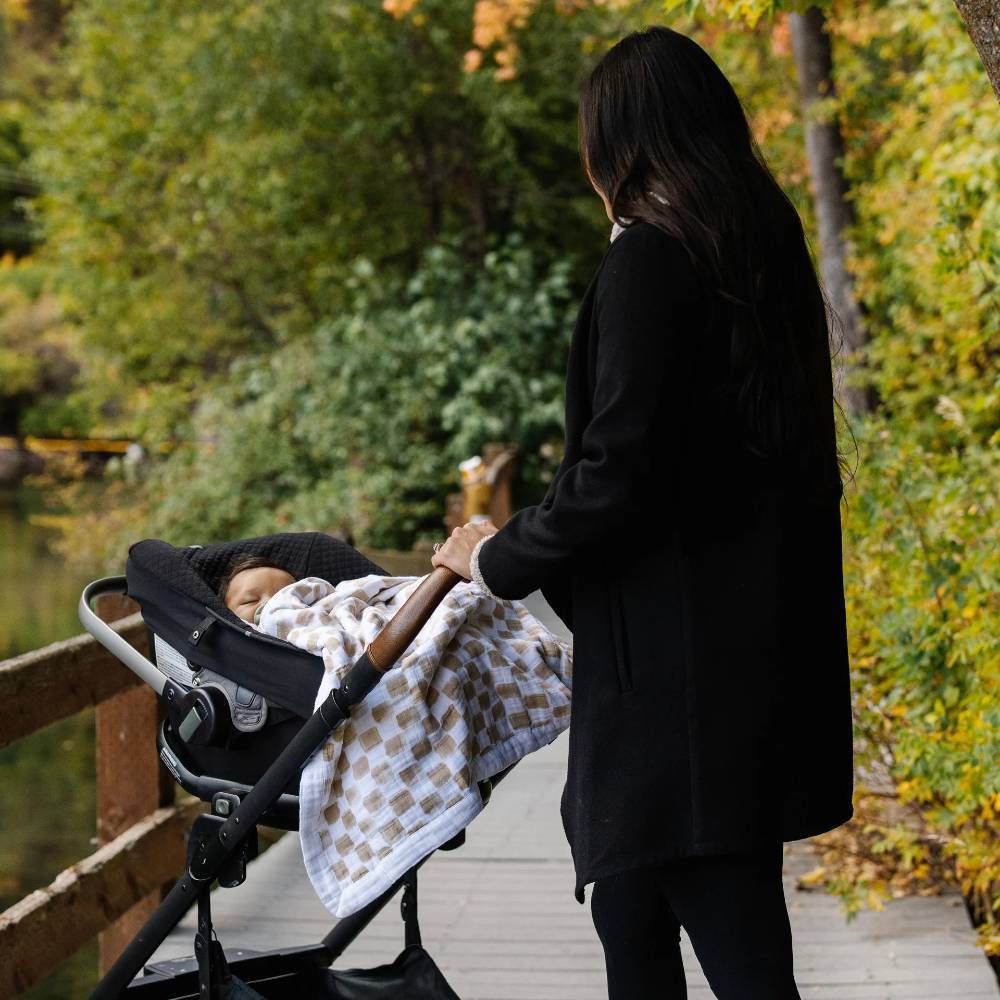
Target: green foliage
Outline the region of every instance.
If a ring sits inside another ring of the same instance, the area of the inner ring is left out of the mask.
[[[39,290],[38,277],[29,260],[14,263],[8,260],[0,264],[0,434],[33,434],[41,436],[73,435],[85,432],[93,420],[93,415],[80,398],[69,391],[80,367],[79,339],[75,328],[65,322],[55,296]]]
[[[542,272],[534,255],[517,235],[486,255],[481,267],[466,266],[455,243],[443,243],[427,249],[422,265],[406,282],[390,283],[378,276],[369,260],[361,257],[352,268],[350,304],[311,333],[260,359],[238,363],[225,389],[205,399],[194,415],[195,440],[175,453],[156,474],[150,490],[162,497],[151,529],[179,542],[206,541],[278,529],[347,528],[359,542],[377,546],[409,546],[417,533],[440,534],[444,494],[457,485],[457,463],[491,440],[512,440],[520,444],[522,477],[526,490],[539,494],[552,466],[543,456],[562,440],[562,381],[573,310],[568,261]]]
[[[754,27],[763,19],[772,18],[776,13],[784,11],[801,11],[811,6],[824,8],[829,6],[833,0],[664,0],[663,7],[666,12],[682,9],[689,14],[706,13],[712,16],[722,15],[732,21]]]
[[[58,43],[58,27],[62,14],[62,3],[25,3],[20,0],[0,0],[0,157],[0,256],[7,253],[24,254],[31,249],[35,236],[25,216],[21,200],[35,189],[27,169],[28,147],[25,135],[25,124],[44,112],[45,95],[53,64],[52,51]]]
[[[1000,308],[997,280],[1000,263],[1000,113],[980,60],[950,0],[855,0],[836,6],[830,22],[835,41],[836,108],[848,145],[845,166],[856,211],[851,264],[866,311],[873,381],[882,398],[879,418],[856,429],[862,448],[856,495],[845,519],[845,546],[856,719],[862,740],[857,822],[844,835],[848,848],[827,856],[831,885],[851,906],[948,880],[960,885],[977,912],[981,946],[1000,954],[1000,907],[998,690],[998,501],[1000,489],[997,358]]]
[[[582,41],[594,16],[569,19],[546,15],[545,30],[525,45],[526,72],[501,88],[485,73],[465,73],[461,67],[471,28],[473,0],[426,0],[423,18],[395,19],[377,4],[298,0],[266,5],[244,0],[195,5],[177,0],[92,0],[71,10],[60,96],[29,131],[33,167],[45,186],[32,211],[46,238],[45,257],[96,362],[89,388],[114,428],[156,442],[186,432],[188,415],[205,390],[235,359],[272,352],[342,310],[347,299],[342,276],[348,262],[363,253],[386,279],[411,273],[423,248],[441,236],[462,234],[468,258],[480,258],[490,235],[519,230],[554,257],[592,236],[600,210],[579,168],[575,142],[575,75]]]
[[[949,860],[951,874],[984,915],[979,938],[991,953],[1000,952],[1000,931],[995,912],[1000,902],[1000,860],[996,848],[1000,825],[1000,538],[1000,457],[995,448],[979,444],[966,429],[963,445],[931,451],[882,418],[865,425],[862,469],[845,517],[845,576],[851,634],[860,798],[894,786],[901,813],[892,798],[866,810],[873,852],[893,855],[899,867],[925,877],[933,864]]]
[[[846,6],[833,25],[838,38],[838,86],[849,146],[847,166],[857,210],[853,262],[872,337],[873,380],[882,397],[884,412],[934,447],[956,444],[967,431],[984,442],[997,432],[1000,409],[1000,161],[1000,111],[980,61],[951,0],[864,0]],[[952,419],[941,422],[937,413],[946,412]]]

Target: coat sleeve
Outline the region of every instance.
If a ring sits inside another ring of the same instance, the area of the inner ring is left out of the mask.
[[[539,587],[557,592],[573,564],[583,555],[593,559],[609,544],[619,544],[634,517],[650,507],[645,493],[654,481],[654,463],[661,461],[661,443],[654,439],[658,409],[668,399],[672,348],[679,333],[674,323],[683,289],[691,287],[690,265],[679,243],[648,222],[622,233],[606,252],[595,289],[594,304],[597,331],[596,368],[590,420],[583,432],[579,459],[564,470],[544,503],[519,510],[479,551],[479,572],[491,592],[501,598],[522,598]]]

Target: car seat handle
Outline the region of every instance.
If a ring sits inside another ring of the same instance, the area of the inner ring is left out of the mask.
[[[464,578],[447,567],[439,566],[432,570],[382,629],[365,651],[371,666],[380,673],[385,674],[404,653],[450,590]]]
[[[127,596],[127,582],[125,576],[114,576],[93,581],[85,587],[78,603],[78,616],[86,631],[158,694],[162,694],[168,678],[158,667],[120,635],[121,621],[113,626],[103,622],[92,609],[92,602],[99,597],[108,595]]]

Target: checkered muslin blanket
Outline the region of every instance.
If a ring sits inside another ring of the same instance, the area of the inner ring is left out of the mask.
[[[300,782],[300,839],[307,873],[322,902],[336,917],[347,916],[378,897],[417,862],[466,827],[484,806],[476,784],[553,740],[569,725],[572,660],[570,648],[541,624],[520,601],[492,599],[474,584],[462,581],[450,591],[397,664],[307,763]],[[370,576],[333,585],[317,578],[302,579],[278,592],[265,604],[259,629],[323,657],[325,672],[315,701],[318,707],[423,578]]]

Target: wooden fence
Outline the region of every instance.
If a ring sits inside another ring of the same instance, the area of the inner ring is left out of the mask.
[[[48,887],[33,892],[0,915],[0,998],[18,997],[98,934],[100,969],[110,965],[159,902],[162,888],[184,869],[185,835],[203,804],[192,799],[173,804],[173,783],[157,759],[155,736],[159,713],[155,694],[89,635],[83,635],[0,662],[0,747],[7,746],[55,722],[96,705],[97,851],[59,874]],[[97,613],[139,650],[146,652],[146,631],[134,605],[122,598],[108,597],[98,601]]]

